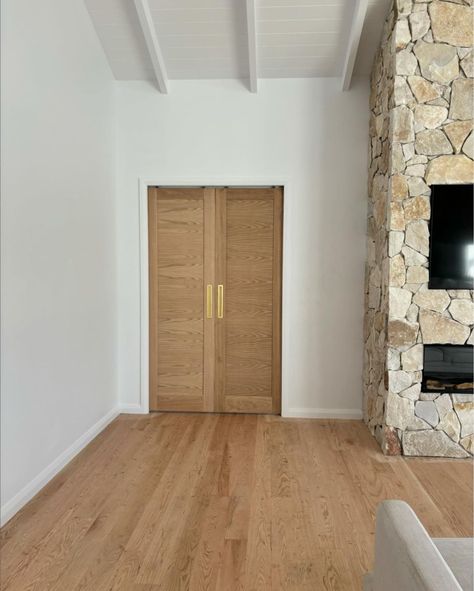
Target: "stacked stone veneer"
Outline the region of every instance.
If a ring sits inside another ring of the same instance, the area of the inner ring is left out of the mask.
[[[473,82],[473,0],[395,0],[385,24],[381,46],[376,57],[372,74],[370,108],[368,247],[366,272],[364,386],[364,411],[367,424],[387,454],[457,457],[468,457],[474,453],[474,411],[472,394],[426,394],[421,392],[423,344],[472,344],[474,319],[473,293],[469,291],[428,290],[430,184],[474,183]]]

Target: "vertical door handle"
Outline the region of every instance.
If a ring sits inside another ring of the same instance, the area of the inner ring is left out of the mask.
[[[206,300],[207,316],[208,319],[211,319],[213,315],[212,297],[213,295],[213,288],[212,284],[208,284],[207,287],[207,296]]]
[[[224,287],[222,284],[218,285],[218,297],[217,314],[219,319],[222,319],[224,316]]]

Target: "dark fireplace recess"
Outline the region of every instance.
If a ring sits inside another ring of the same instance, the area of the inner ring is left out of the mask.
[[[473,345],[424,345],[424,354],[422,388],[422,392],[474,393],[473,374]]]

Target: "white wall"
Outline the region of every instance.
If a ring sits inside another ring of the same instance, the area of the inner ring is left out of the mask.
[[[260,80],[258,94],[250,94],[241,83],[233,81],[202,81],[172,82],[170,95],[160,95],[150,83],[131,82],[118,84],[118,199],[119,395],[122,404],[134,409],[140,401],[140,299],[138,177],[164,184],[194,179],[201,184],[246,181],[257,178],[290,180],[291,187],[286,196],[285,229],[283,327],[283,400],[286,414],[305,416],[362,416],[362,334],[366,207],[366,148],[368,132],[368,80],[355,82],[353,90],[344,94],[337,79],[313,80]]]
[[[2,518],[7,519],[82,445],[113,416],[116,405],[116,288],[114,178],[114,82],[83,2],[75,0],[2,0],[2,450]]]

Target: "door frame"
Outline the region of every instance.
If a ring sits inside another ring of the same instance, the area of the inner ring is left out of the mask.
[[[290,328],[284,308],[288,305],[286,288],[291,282],[290,270],[286,262],[291,238],[287,229],[292,226],[288,222],[291,212],[291,183],[287,177],[265,176],[235,177],[158,177],[152,179],[148,178],[139,178],[139,232],[140,288],[140,397],[139,413],[149,414],[149,272],[148,249],[148,189],[153,186],[186,188],[187,187],[252,187],[279,186],[283,187],[283,233],[282,256],[282,293],[281,346],[281,417],[287,416],[290,408],[288,397],[290,391],[288,370],[290,353],[288,348]]]

